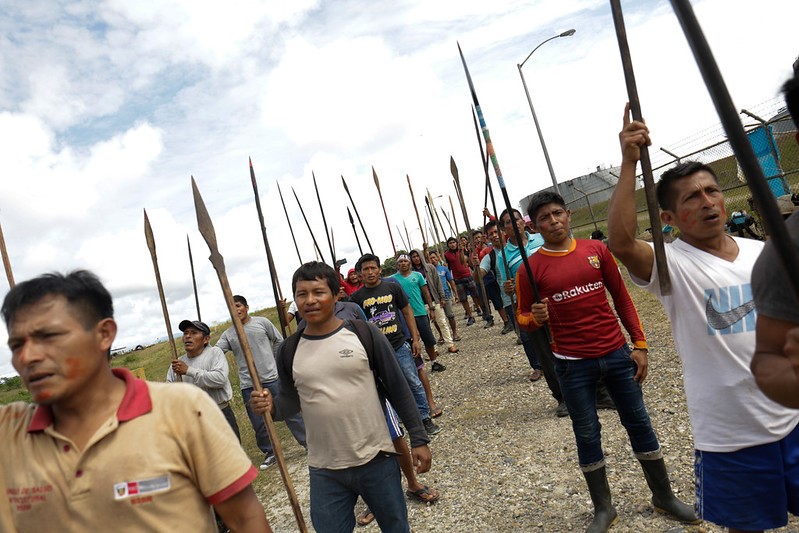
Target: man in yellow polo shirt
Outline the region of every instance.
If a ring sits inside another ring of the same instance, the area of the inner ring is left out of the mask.
[[[3,451],[0,455],[0,531],[43,531],[60,528],[76,531],[216,531],[211,505],[234,531],[271,531],[262,507],[250,485],[257,473],[211,398],[197,387],[151,383],[136,379],[128,370],[109,367],[110,348],[117,333],[111,296],[95,275],[82,270],[66,275],[49,274],[21,283],[6,294],[1,311],[8,328],[12,362],[35,403],[14,403],[0,408],[0,433],[3,437]]]

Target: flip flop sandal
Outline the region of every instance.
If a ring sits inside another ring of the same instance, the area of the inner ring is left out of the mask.
[[[443,415],[443,411],[441,408],[437,408],[432,412],[430,414],[431,418],[437,418]]]
[[[356,519],[356,523],[360,526],[365,526],[371,523],[375,519],[374,514],[367,508],[357,515]]]
[[[439,499],[440,495],[431,491],[431,490],[428,486],[424,486],[424,487],[416,491],[406,490],[406,495],[412,499],[415,499],[423,503],[434,503]]]
[[[462,340],[463,339],[459,336],[455,336],[457,337],[453,337],[453,341],[458,342]]]

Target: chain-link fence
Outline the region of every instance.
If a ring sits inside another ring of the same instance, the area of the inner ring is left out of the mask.
[[[737,162],[721,124],[700,132],[672,146],[656,148],[650,146],[650,157],[656,182],[662,173],[679,161],[697,160],[714,168],[725,195],[727,211],[730,217],[730,231],[749,237],[762,238],[764,232],[760,217],[752,202],[746,179]],[[741,116],[748,136],[771,188],[776,196],[799,194],[799,149],[795,137],[797,128],[786,111],[782,95],[742,112]],[[618,176],[618,167],[597,171],[561,184],[560,191],[572,212],[572,229],[576,237],[586,238],[597,230],[607,234],[608,203]],[[651,231],[643,187],[636,191],[640,233],[645,237]],[[639,174],[639,187],[642,187],[642,179]]]

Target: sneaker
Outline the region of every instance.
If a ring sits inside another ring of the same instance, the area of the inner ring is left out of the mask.
[[[276,458],[274,454],[267,454],[259,468],[261,469],[259,470],[266,470],[272,466],[276,463]]]
[[[431,437],[439,433],[441,430],[440,426],[434,423],[430,417],[423,419],[423,424],[427,433]]]
[[[565,417],[569,415],[567,407],[565,403],[566,402],[560,401],[556,409],[555,413],[557,417]]]
[[[475,322],[474,318],[472,317],[468,317],[467,320],[466,325],[469,326],[473,325]]]
[[[446,366],[442,364],[437,361],[434,361],[431,366],[431,371],[436,372],[440,372],[446,370]]]
[[[493,320],[488,320],[483,327],[486,329],[490,328],[494,326],[494,320],[492,319]]]
[[[514,330],[513,326],[509,321],[504,324],[503,330],[502,328],[501,334],[504,335]]]
[[[534,369],[530,375],[529,377],[529,381],[534,382],[538,381],[539,380],[543,377],[543,372],[539,369]]]

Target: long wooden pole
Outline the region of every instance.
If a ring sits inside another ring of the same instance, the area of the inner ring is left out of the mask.
[[[323,255],[313,232],[310,224],[305,214],[296,192],[292,186],[292,192],[298,205],[309,232],[311,236],[316,252],[323,263],[325,261]]]
[[[457,220],[451,195],[448,196],[448,197],[452,215],[452,219],[455,227],[456,235],[457,236],[461,235],[460,234],[460,233]],[[466,228],[467,233],[469,229],[470,228]]]
[[[475,267],[476,275],[481,294],[482,301],[483,305],[484,313],[489,314],[489,304],[481,270],[479,266],[479,249],[477,251],[472,230],[467,231],[471,248],[475,255],[478,259],[478,263]],[[465,203],[461,190],[458,169],[453,157],[451,155],[450,162],[450,169],[454,179],[456,191],[465,223],[467,228],[471,228]],[[486,320],[493,322],[493,318],[490,315],[485,317]]]
[[[415,199],[409,176],[407,173],[406,176],[412,203],[417,220],[422,237],[424,243],[428,243],[427,237],[424,230],[417,206],[415,202]]]
[[[484,118],[466,62],[459,44],[458,50],[464,69],[474,106],[485,141],[487,153],[493,165],[497,181],[500,187],[509,216],[514,219],[513,208],[509,197],[487,125]],[[527,277],[534,295],[534,299],[537,303],[541,302],[540,292],[534,278],[524,245],[524,240],[518,227],[514,222],[512,226]],[[547,323],[542,327],[529,336],[538,345],[549,349],[552,342],[551,331]],[[537,338],[538,333],[543,330],[548,342],[543,343]]]
[[[303,264],[303,260],[302,260],[290,219],[287,210],[279,183],[277,183],[277,186],[281,202],[287,221],[292,239],[297,255],[300,264]]]
[[[219,253],[214,226],[193,176],[191,180],[199,231],[208,245],[210,252],[209,259],[217,273],[228,310],[248,367],[253,383],[254,389],[261,394],[263,390],[257,369],[254,362],[250,345],[241,321],[236,313],[232,298],[232,294],[226,273],[223,255]],[[270,413],[264,412],[263,417],[274,451],[277,462],[290,502],[299,530],[303,533],[308,531],[292,481],[289,475],[282,448],[275,426]]]
[[[333,265],[335,265],[337,259],[334,247],[331,240],[330,233],[327,222],[322,202],[320,196],[318,187],[314,172],[312,172],[312,178],[323,222],[325,233],[332,259]]]
[[[665,255],[663,236],[662,232],[658,230],[661,226],[651,163],[647,146],[640,146],[640,160],[650,224],[654,247],[655,259],[659,282],[660,291],[662,295],[670,295],[672,291],[671,282]],[[611,8],[622,62],[630,107],[633,119],[637,121],[643,120],[629,47],[621,8],[620,0],[610,0]]]
[[[350,201],[359,223],[370,251],[370,253],[374,254],[372,246],[367,233],[356,206],[355,205],[343,175],[341,175],[342,183],[345,190]]]
[[[358,236],[354,222],[354,220],[350,211],[349,207],[347,207],[347,212],[350,223],[352,227],[353,233],[354,234],[359,251],[360,255],[363,256],[363,250]]]
[[[166,327],[167,335],[173,358],[173,361],[178,359],[176,344],[174,339],[164,292],[159,269],[155,242],[153,232],[145,208],[144,213],[144,228],[147,245],[151,256],[164,319]],[[177,380],[182,382],[182,376],[176,374]]]
[[[285,316],[282,292],[280,288],[278,276],[267,234],[258,189],[257,182],[251,158],[249,158],[249,167],[251,180],[260,227],[267,257],[268,267],[277,308],[280,327],[284,339],[287,338],[287,333],[288,329]]]
[[[202,321],[199,302],[198,292],[196,279],[193,261],[193,257],[189,235],[187,233],[187,239],[188,253],[192,278],[193,288],[198,320]]]
[[[386,223],[387,228],[390,238],[395,258],[397,256],[397,252],[392,233],[391,231],[386,209],[384,203],[380,186],[378,177],[373,166],[372,169],[374,182],[378,192]]]
[[[11,288],[15,287],[15,283],[12,269],[4,238],[2,229],[2,225],[0,225],[0,254],[2,254],[2,260],[4,267],[9,286]]]

